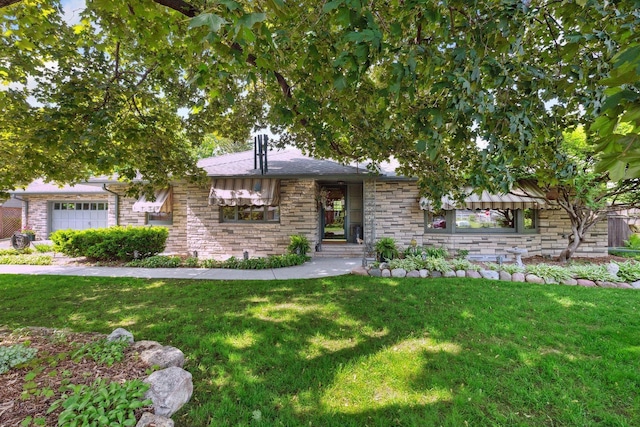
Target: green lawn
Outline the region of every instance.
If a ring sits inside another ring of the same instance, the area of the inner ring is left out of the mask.
[[[120,325],[131,330],[137,339],[152,339],[181,348],[189,358],[186,367],[193,375],[195,390],[191,402],[173,418],[178,426],[481,426],[492,425],[517,426],[640,426],[640,291],[535,285],[460,279],[379,279],[353,276],[302,281],[239,282],[0,275],[0,325],[64,327],[77,331],[109,332]]]

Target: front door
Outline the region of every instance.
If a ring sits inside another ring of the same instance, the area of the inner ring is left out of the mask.
[[[346,227],[346,186],[342,185],[326,186],[322,187],[322,191],[326,196],[323,201],[322,212],[322,239],[325,241],[346,242],[347,238]]]

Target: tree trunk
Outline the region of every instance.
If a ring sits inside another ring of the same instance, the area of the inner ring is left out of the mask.
[[[558,261],[562,262],[566,262],[572,257],[579,246],[582,243],[583,237],[577,233],[574,233],[573,240],[570,240],[566,248],[562,251],[558,257]]]

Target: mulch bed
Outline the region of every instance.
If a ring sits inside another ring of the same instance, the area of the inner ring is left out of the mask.
[[[42,363],[27,363],[27,367],[14,368],[0,375],[0,426],[20,426],[23,420],[28,417],[45,419],[45,426],[56,426],[61,408],[47,415],[47,411],[53,402],[61,397],[61,388],[63,384],[89,385],[99,378],[120,382],[128,380],[145,378],[148,367],[138,359],[137,352],[130,347],[125,350],[123,362],[115,362],[112,366],[101,365],[92,360],[85,359],[75,362],[69,357],[80,345],[106,338],[104,334],[88,333],[75,333],[44,328],[27,328],[15,331],[0,328],[0,345],[7,346],[27,342],[29,347],[39,349],[34,360],[40,360]],[[43,370],[33,380],[38,385],[29,388],[30,393],[25,393],[25,375],[42,368]],[[48,397],[35,395],[44,390],[51,390],[54,394]]]

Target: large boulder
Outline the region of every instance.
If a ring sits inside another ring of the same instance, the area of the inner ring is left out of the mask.
[[[421,278],[425,278],[429,277],[430,272],[428,271],[430,270],[422,269],[420,270],[419,271],[419,275]]]
[[[158,366],[161,370],[172,366],[182,368],[185,361],[184,353],[180,350],[171,346],[157,346],[140,352],[140,360],[147,364],[149,366]]]
[[[526,280],[525,274],[520,272],[517,272],[512,274],[512,281],[515,282],[525,282]]]
[[[461,278],[462,278],[466,277],[466,273],[465,270],[457,270],[456,272],[455,270],[456,277]]]
[[[607,265],[606,269],[609,274],[614,277],[617,277],[620,268],[618,264],[613,262],[611,262]]]
[[[351,274],[361,276],[368,276],[369,274],[369,273],[366,268],[362,266],[357,266],[359,267],[355,267],[351,272]]]
[[[381,277],[391,277],[391,271],[388,269],[385,269],[381,270]]]
[[[499,279],[499,275],[497,271],[489,270],[482,270],[479,272],[482,278],[487,279],[493,280],[497,280]]]
[[[381,270],[378,268],[373,268],[369,270],[369,275],[373,277],[381,277]]]
[[[584,279],[577,279],[577,284],[578,286],[589,287],[595,287],[597,286],[596,283],[590,280]]]
[[[156,415],[169,418],[191,399],[193,391],[192,375],[188,372],[178,367],[169,367],[169,368],[154,372],[143,381],[151,385],[145,395],[145,399],[151,399],[155,414]]]
[[[391,272],[392,277],[405,277],[407,276],[407,272],[405,269],[401,268],[395,268],[397,269],[392,269]]]
[[[407,272],[406,277],[411,278],[419,278],[420,276],[420,274],[418,270],[414,270]]]
[[[529,283],[538,284],[545,284],[545,280],[542,278],[536,275],[532,274],[527,274],[525,277],[525,281]]]
[[[174,422],[169,418],[164,417],[153,414],[149,412],[145,412],[140,419],[136,425],[136,427],[174,427]]]
[[[512,274],[509,273],[505,271],[500,271],[499,274],[499,279],[502,281],[512,281]]]
[[[467,271],[466,272],[466,277],[473,278],[480,278],[482,277],[480,273],[477,271],[473,270],[469,270]]]
[[[112,333],[107,336],[107,341],[113,341],[124,340],[131,344],[134,342],[134,338],[132,333],[127,330],[123,328],[116,328]]]

